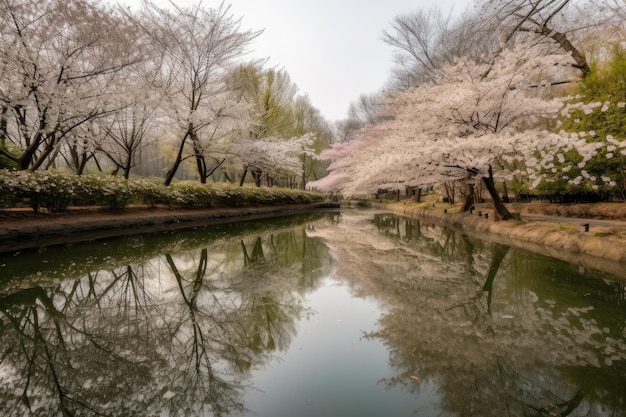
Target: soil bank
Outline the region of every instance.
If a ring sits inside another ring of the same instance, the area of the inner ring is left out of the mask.
[[[337,205],[325,203],[318,204],[206,209],[130,208],[120,212],[109,212],[98,209],[78,209],[63,213],[34,213],[26,211],[0,211],[0,253],[4,253],[55,245],[142,233],[149,233],[276,217],[325,209],[337,209]],[[480,238],[527,249],[586,267],[611,273],[626,280],[626,221],[616,220],[609,225],[594,226],[587,232],[581,232],[579,224],[554,221],[525,221],[522,214],[522,221],[496,221],[491,210],[483,210],[489,217],[465,213],[446,213],[443,204],[433,208],[428,204],[399,202],[391,204],[372,204],[372,206],[410,217],[440,224]]]
[[[476,237],[527,249],[589,268],[608,272],[626,280],[626,221],[614,220],[610,225],[592,227],[587,231],[583,231],[579,223],[560,223],[556,221],[525,221],[522,213],[521,220],[499,221],[495,220],[492,212],[484,210],[481,216],[476,213],[446,213],[443,208],[433,208],[429,205],[405,203],[400,203],[377,205],[377,206],[411,218],[421,219],[450,227]]]
[[[56,245],[143,233],[149,233],[184,229],[243,221],[264,219],[327,209],[335,209],[339,206],[326,203],[314,203],[314,204],[227,208],[197,209],[170,209],[161,207],[147,208],[129,208],[119,212],[110,212],[95,208],[79,208],[60,213],[34,213],[30,211],[13,211],[7,210],[0,212],[0,253],[5,253]]]

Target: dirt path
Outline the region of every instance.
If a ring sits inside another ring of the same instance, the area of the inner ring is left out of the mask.
[[[546,215],[524,214],[521,219],[528,221],[538,221],[553,222],[563,224],[588,224],[592,227],[599,227],[621,229],[626,230],[626,221],[622,220],[598,219],[581,218],[560,216]]]

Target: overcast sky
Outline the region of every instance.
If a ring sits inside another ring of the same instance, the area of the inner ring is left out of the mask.
[[[286,70],[295,84],[299,87],[299,94],[308,95],[313,106],[319,109],[322,115],[330,121],[345,118],[350,102],[358,100],[359,95],[377,92],[383,87],[388,78],[390,70],[392,49],[380,40],[383,30],[390,28],[390,23],[395,16],[419,9],[427,10],[435,5],[444,11],[454,10],[455,14],[460,14],[471,1],[465,0],[229,0],[234,17],[242,18],[242,29],[264,30],[263,34],[252,44],[254,57],[269,57],[268,66]],[[197,0],[173,0],[178,5],[197,5]],[[203,6],[210,7],[219,4],[219,0],[203,0]],[[127,4],[138,4],[139,0],[119,0]],[[156,0],[159,5],[166,5],[169,0]]]

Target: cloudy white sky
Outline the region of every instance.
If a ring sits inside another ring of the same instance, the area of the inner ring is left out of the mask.
[[[230,3],[233,16],[242,18],[242,29],[264,30],[263,34],[252,44],[254,57],[269,58],[267,66],[286,70],[295,84],[299,87],[299,94],[308,95],[314,107],[318,108],[323,116],[332,122],[345,117],[350,103],[364,93],[368,94],[380,91],[388,78],[391,62],[392,49],[380,40],[383,30],[388,29],[394,16],[418,9],[429,9],[434,6],[446,11],[453,10],[455,14],[463,12],[469,4],[469,0],[230,0],[225,2]],[[172,0],[181,6],[197,4],[197,0]],[[208,7],[219,4],[217,0],[203,0],[203,6]],[[121,0],[122,3],[135,5],[140,0]],[[159,5],[166,5],[169,0],[156,0]]]

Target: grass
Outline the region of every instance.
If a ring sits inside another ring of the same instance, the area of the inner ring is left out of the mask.
[[[559,226],[559,230],[565,232],[569,233],[573,233],[577,232],[578,229],[575,227],[571,225],[560,224]]]

